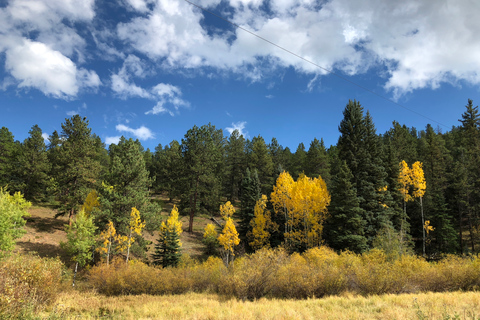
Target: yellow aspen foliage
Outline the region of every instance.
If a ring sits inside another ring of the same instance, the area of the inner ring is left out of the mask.
[[[235,212],[235,210],[233,206],[230,201],[228,201],[224,204],[226,205],[220,205],[220,213],[223,219],[226,220],[232,217]]]
[[[83,210],[86,217],[89,218],[94,209],[99,207],[100,205],[99,200],[98,202],[99,197],[97,192],[95,191],[97,190],[92,190],[87,196],[81,208],[81,212]]]
[[[234,247],[240,243],[239,235],[237,231],[233,222],[232,218],[228,218],[224,227],[221,234],[219,235],[218,240],[220,244],[224,249],[224,256],[227,267],[233,259],[234,255]]]
[[[399,172],[398,181],[400,188],[400,192],[402,195],[404,201],[407,202],[413,200],[412,196],[409,193],[410,186],[412,185],[412,178],[411,169],[409,168],[407,163],[403,160],[399,163]]]
[[[166,222],[162,221],[160,229],[160,233],[164,234],[168,231],[172,232],[176,232],[179,237],[182,232],[182,223],[179,219],[179,213],[177,208],[175,204]]]
[[[312,179],[302,174],[295,182],[288,173],[283,172],[279,177],[270,198],[276,214],[283,212],[286,222],[284,235],[287,245],[297,249],[308,249],[319,245],[321,241],[321,235],[323,228],[323,223],[326,217],[327,212],[327,208],[330,203],[331,198],[325,182],[321,177]]]
[[[258,200],[254,208],[254,217],[249,224],[252,226],[252,231],[247,234],[249,240],[249,244],[255,251],[265,247],[270,247],[269,240],[271,233],[270,231],[275,231],[278,227],[278,225],[272,222],[270,212],[265,210],[268,201],[266,195],[262,195],[261,199]]]
[[[424,177],[424,173],[421,162],[417,161],[412,166],[411,173],[411,177],[413,188],[413,197],[418,198],[416,197],[421,197],[425,194],[426,186],[426,182]]]
[[[204,230],[203,238],[203,242],[206,246],[206,253],[210,255],[210,254],[214,254],[219,243],[217,239],[218,235],[216,228],[214,224],[208,223],[210,224],[207,224]]]
[[[140,213],[135,207],[132,207],[130,215],[129,228],[129,232],[128,236],[123,236],[118,238],[117,240],[119,244],[120,251],[127,250],[126,262],[128,263],[131,245],[135,242],[135,237],[134,239],[135,234],[140,235],[142,230],[145,226],[145,222],[141,222]]]
[[[295,182],[291,176],[288,172],[283,171],[277,179],[276,183],[273,187],[273,191],[271,194],[271,200],[270,200],[273,205],[274,211],[277,214],[283,214],[286,222],[284,231],[286,234],[289,230],[288,227],[289,225],[288,220],[289,216],[288,209],[290,206],[291,195],[291,191]]]
[[[424,228],[427,233],[427,235],[428,235],[430,231],[434,231],[434,227],[430,225],[430,221],[428,220],[426,220],[424,224]]]
[[[109,261],[111,253],[111,248],[112,244],[116,239],[116,230],[114,226],[112,221],[109,221],[105,230],[101,232],[100,236],[99,237],[101,242],[101,246],[95,250],[98,252],[102,255],[105,255],[107,260],[107,266],[109,263]]]
[[[207,224],[204,230],[203,238],[205,239],[214,237],[216,239],[218,235],[215,225],[214,225],[210,223],[208,224]]]

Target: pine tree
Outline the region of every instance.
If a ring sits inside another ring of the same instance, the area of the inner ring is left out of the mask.
[[[247,237],[247,233],[251,232],[251,227],[250,222],[254,216],[254,208],[257,201],[260,197],[260,184],[256,170],[254,170],[252,175],[247,167],[242,183],[241,196],[241,205],[240,216],[239,229],[238,229],[240,238],[244,244],[247,251],[251,251],[248,245]]]
[[[357,253],[361,253],[368,249],[367,239],[365,236],[365,231],[366,223],[364,210],[359,206],[359,202],[354,185],[352,183],[353,177],[345,161],[338,160],[334,162],[333,175],[331,194],[331,202],[328,208],[329,214],[327,218],[325,229],[325,239],[329,246],[338,251],[343,250],[349,250]]]
[[[12,180],[13,173],[15,160],[16,149],[17,147],[15,143],[13,134],[5,127],[0,128],[0,187],[4,187],[9,184]]]
[[[42,136],[42,130],[35,124],[29,132],[30,136],[26,139],[20,147],[17,159],[16,173],[19,183],[17,186],[24,195],[27,200],[38,201],[46,197],[46,190],[49,183],[49,177],[48,175],[51,169],[44,140]]]
[[[274,169],[275,170],[273,162],[267,146],[262,136],[258,136],[253,138],[251,142],[251,148],[250,152],[248,156],[248,166],[252,172],[255,168],[257,171],[261,186],[261,194],[270,194],[273,184]]]
[[[189,212],[189,223],[188,232],[193,232],[193,219],[198,211],[212,212],[219,202],[222,183],[221,181],[223,166],[224,139],[222,130],[218,130],[210,124],[199,127],[195,126],[187,132],[182,140],[182,154],[184,161],[183,179],[181,184],[183,188],[182,193],[181,209]]]
[[[151,202],[149,189],[151,182],[145,163],[140,142],[138,140],[128,139],[121,137],[118,145],[110,145],[110,164],[104,177],[103,186],[101,190],[100,205],[101,209],[96,218],[98,225],[105,225],[108,221],[112,221],[116,227],[119,234],[129,234],[130,226],[131,212],[132,208],[136,208],[141,214],[142,220],[146,220],[149,231],[158,228],[159,223],[157,214],[160,210],[158,205]],[[142,237],[138,235],[135,247],[136,253],[140,255],[146,251],[146,243]]]
[[[154,264],[161,265],[165,268],[171,266],[176,267],[180,261],[181,253],[181,248],[180,235],[182,232],[182,224],[179,220],[179,215],[177,207],[174,206],[166,222],[164,220],[161,225],[158,239],[155,248],[155,252],[153,256]]]
[[[61,144],[58,148],[58,152],[55,157],[55,162],[52,170],[56,172],[56,182],[58,183],[57,196],[61,204],[61,214],[69,213],[70,221],[82,204],[87,195],[94,186],[98,178],[101,169],[99,160],[98,149],[98,144],[89,127],[86,118],[81,118],[78,114],[69,119],[66,119],[62,127]]]
[[[226,153],[226,163],[224,185],[224,190],[225,188],[227,198],[232,201],[238,199],[240,191],[242,179],[242,175],[246,167],[245,144],[244,136],[239,134],[238,130],[234,130],[231,134],[225,147]]]

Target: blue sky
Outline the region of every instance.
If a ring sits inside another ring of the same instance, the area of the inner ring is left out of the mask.
[[[457,125],[469,97],[478,105],[480,77],[480,22],[480,3],[475,0],[396,1],[310,0],[204,0],[191,1],[314,63],[309,63],[215,17],[182,0],[124,0],[110,1],[74,0],[0,0],[0,126],[8,127],[17,140],[23,141],[33,125],[38,124],[46,135],[61,130],[61,123],[74,114],[86,116],[93,131],[107,143],[114,143],[122,135],[139,139],[146,148],[154,149],[158,145],[181,139],[190,127],[211,123],[228,135],[233,128],[238,128],[248,139],[260,134],[268,143],[273,136],[283,145],[295,150],[301,141],[308,147],[313,138],[324,138],[326,145],[336,144],[343,110],[349,99],[357,99],[372,115],[379,134],[391,128],[392,120],[423,130],[428,122],[446,131]],[[349,83],[353,82],[401,105],[405,109]],[[328,73],[324,69],[331,70],[348,81]]]

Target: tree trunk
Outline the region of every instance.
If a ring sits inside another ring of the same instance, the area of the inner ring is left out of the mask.
[[[426,240],[425,231],[425,223],[423,210],[423,206],[422,197],[420,197],[421,210],[422,222],[423,240],[423,256],[425,259],[425,244]]]
[[[72,286],[73,287],[75,286],[75,282],[78,266],[78,262],[76,262],[75,267]]]

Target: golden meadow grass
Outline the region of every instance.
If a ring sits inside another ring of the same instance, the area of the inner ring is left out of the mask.
[[[432,263],[416,256],[389,257],[383,251],[375,249],[361,255],[345,252],[338,254],[325,247],[310,249],[302,254],[289,255],[282,249],[264,250],[236,259],[233,265],[226,269],[221,259],[212,257],[201,263],[185,256],[178,268],[164,268],[150,266],[139,261],[132,261],[127,264],[121,259],[114,260],[110,265],[98,264],[85,273],[76,290],[67,290],[61,286],[62,270],[60,261],[29,256],[18,256],[0,261],[0,270],[7,281],[0,281],[0,319],[6,318],[14,312],[21,318],[34,318],[40,310],[51,310],[43,316],[58,319],[79,315],[83,318],[128,319],[365,319],[452,319],[456,315],[461,319],[480,319],[480,294],[476,292],[480,287],[480,259],[476,257],[447,256],[441,261]],[[8,299],[16,299],[17,309],[12,309]],[[30,307],[22,309],[22,301],[29,302]],[[43,298],[37,294],[46,293]]]
[[[293,319],[297,320],[302,319],[456,319],[480,319],[480,294],[473,292],[427,293],[411,294],[392,294],[366,297],[350,294],[326,297],[321,299],[288,300],[263,298],[255,301],[245,301],[234,298],[228,299],[223,296],[212,294],[189,293],[180,295],[169,295],[157,296],[147,295],[108,297],[91,292],[78,292],[73,291],[61,293],[56,305],[47,312],[42,313],[43,317],[54,316],[63,319],[195,319]]]

